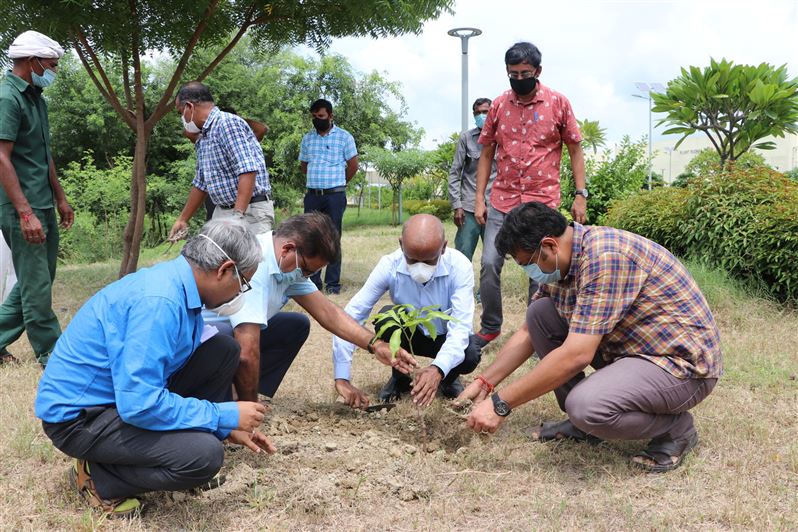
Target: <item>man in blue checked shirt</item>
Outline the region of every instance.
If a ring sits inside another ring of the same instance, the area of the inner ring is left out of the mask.
[[[180,114],[184,129],[189,135],[198,135],[195,145],[197,161],[196,172],[188,198],[181,213],[171,229],[169,239],[174,241],[187,231],[189,220],[209,196],[215,207],[212,220],[233,219],[245,222],[254,233],[258,234],[270,231],[274,221],[274,211],[270,184],[262,149],[253,131],[244,119],[234,114],[221,111],[215,104],[209,89],[200,82],[191,82],[179,89],[175,102],[176,111]]]
[[[302,172],[307,175],[307,188],[304,200],[304,209],[306,213],[316,211],[325,213],[332,219],[340,234],[342,230],[342,221],[346,205],[346,186],[358,171],[358,161],[357,150],[354,139],[350,133],[333,124],[333,108],[331,102],[324,99],[318,99],[310,106],[314,130],[306,134],[301,142],[299,158]],[[327,293],[336,294],[340,292],[341,259],[326,266],[324,283]],[[322,288],[321,272],[314,275],[311,279],[318,288]]]
[[[237,310],[260,261],[261,249],[255,237],[243,224],[226,221],[210,221],[184,247],[179,258],[128,275],[102,289],[82,306],[58,341],[39,384],[34,410],[55,447],[77,460],[69,472],[71,484],[92,506],[112,515],[130,515],[141,507],[135,495],[150,491],[183,490],[206,485],[219,471],[223,461],[223,439],[245,445],[256,452],[275,452],[275,448],[266,436],[256,431],[266,411],[258,402],[232,401],[231,383],[239,363],[239,346],[230,336],[216,335],[202,343],[204,326],[201,310],[203,305],[225,315]]]

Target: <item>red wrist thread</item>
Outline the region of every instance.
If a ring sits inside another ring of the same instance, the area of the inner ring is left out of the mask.
[[[33,214],[32,210],[31,212],[24,213],[20,213],[20,215],[22,219],[25,223],[27,223]]]
[[[481,389],[487,392],[488,393],[492,393],[496,387],[492,384],[486,379],[481,375],[477,377],[477,379],[481,384]]]

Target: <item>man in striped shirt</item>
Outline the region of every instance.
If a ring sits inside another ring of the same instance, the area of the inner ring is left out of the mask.
[[[544,424],[536,435],[539,440],[568,438],[577,440],[620,439],[651,439],[647,447],[633,459],[635,464],[655,473],[676,468],[699,440],[690,410],[712,391],[723,370],[718,328],[703,295],[685,267],[667,249],[638,235],[609,227],[592,227],[568,222],[559,212],[537,201],[514,208],[507,216],[495,244],[500,255],[510,255],[541,285],[528,308],[525,325],[506,343],[493,363],[459,398],[483,399],[535,351],[541,360],[534,369],[477,406],[467,421],[474,430],[494,432],[511,409],[553,390],[560,407],[570,418],[562,423]],[[589,365],[597,370],[586,379],[583,370]]]
[[[316,211],[327,214],[333,221],[340,234],[342,234],[342,221],[346,205],[346,186],[358,171],[358,161],[357,150],[353,136],[345,130],[333,124],[333,108],[331,102],[323,99],[314,101],[310,108],[314,130],[304,135],[301,143],[299,158],[302,172],[307,176],[307,186],[304,204],[304,213]],[[336,294],[340,292],[341,259],[327,265],[324,276],[325,291],[330,294]],[[322,288],[321,273],[316,273],[310,278],[318,288]]]

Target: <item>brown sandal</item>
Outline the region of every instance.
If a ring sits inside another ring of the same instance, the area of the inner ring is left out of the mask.
[[[68,479],[69,483],[88,504],[93,508],[99,509],[108,516],[117,517],[130,517],[140,512],[141,505],[138,499],[132,498],[103,499],[97,492],[88,470],[88,463],[84,460],[77,459],[68,472]]]

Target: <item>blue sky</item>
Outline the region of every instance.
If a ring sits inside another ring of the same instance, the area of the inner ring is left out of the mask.
[[[346,56],[358,71],[380,71],[389,79],[401,82],[408,105],[408,117],[426,131],[422,146],[429,149],[460,127],[460,99],[461,67],[460,40],[446,35],[449,28],[474,25],[484,32],[469,41],[469,101],[481,95],[492,98],[509,88],[502,57],[507,48],[519,39],[534,42],[543,54],[541,82],[568,96],[578,117],[599,121],[613,143],[627,133],[636,138],[648,132],[647,102],[633,97],[635,81],[666,83],[678,75],[680,66],[707,66],[711,57],[729,59],[739,63],[786,65],[792,78],[798,76],[798,0],[760,0],[755,2],[732,0],[639,0],[635,1],[583,0],[560,2],[529,0],[458,0],[453,13],[427,23],[422,34],[382,40],[346,38],[334,41],[329,51]]]

